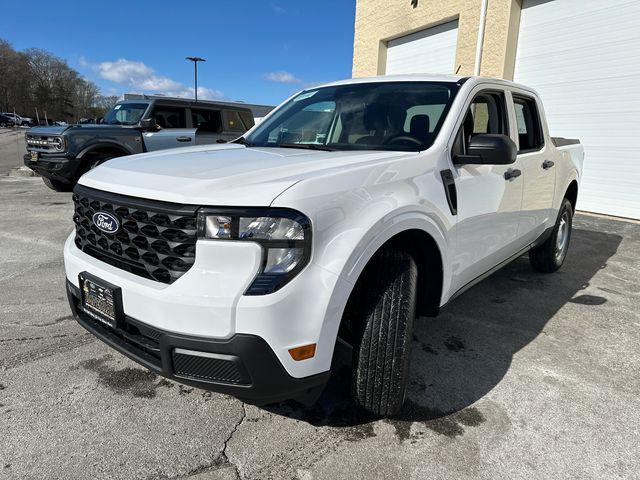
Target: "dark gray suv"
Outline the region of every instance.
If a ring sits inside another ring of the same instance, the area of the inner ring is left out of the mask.
[[[63,126],[35,127],[26,132],[27,153],[24,157],[24,164],[41,175],[46,185],[57,191],[71,191],[82,174],[111,158],[149,151],[197,145],[227,142],[240,136],[254,125],[254,116],[263,117],[272,107],[229,102],[196,101],[158,96],[134,95],[125,95],[125,99],[117,103],[99,124],[83,124]]]

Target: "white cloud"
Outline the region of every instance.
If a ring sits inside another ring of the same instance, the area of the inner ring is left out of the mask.
[[[128,60],[123,58],[113,61],[109,61],[93,64],[87,61],[84,57],[80,57],[79,62],[80,66],[91,68],[102,78],[118,84],[125,85],[137,92],[153,92],[170,96],[193,98],[195,89],[165,76],[157,75],[155,70],[142,62]],[[204,99],[219,99],[224,97],[223,92],[205,87],[198,86],[198,97]]]
[[[137,87],[155,72],[154,70],[141,62],[131,61],[122,58],[113,62],[109,61],[100,63],[93,67],[102,78],[118,83],[126,83],[132,86]]]
[[[280,83],[300,83],[301,79],[297,78],[291,73],[284,71],[277,71],[275,72],[271,72],[264,75],[264,78],[267,80]]]
[[[200,86],[198,86],[198,99],[207,100],[221,99],[225,98],[223,93],[221,91]],[[194,93],[195,89],[192,87],[183,87],[182,89],[173,91],[167,91],[162,93],[168,96],[186,98],[194,98]]]
[[[166,77],[161,77],[153,75],[148,78],[140,79],[136,82],[135,86],[144,90],[153,90],[158,91],[179,89],[182,88],[182,84]]]

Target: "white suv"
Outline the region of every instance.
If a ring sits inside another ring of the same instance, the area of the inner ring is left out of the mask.
[[[78,321],[106,343],[157,373],[187,384],[232,395],[259,405],[291,398],[307,403],[315,401],[328,379],[337,341],[353,351],[353,397],[359,406],[381,416],[398,413],[404,398],[414,318],[434,315],[457,295],[517,256],[529,252],[534,269],[550,273],[561,266],[567,253],[583,155],[579,141],[550,138],[540,100],[532,89],[501,80],[439,76],[405,76],[347,80],[297,93],[236,142],[154,152],[113,159],[83,176],[74,192],[76,230],[67,240],[64,253],[69,301]]]

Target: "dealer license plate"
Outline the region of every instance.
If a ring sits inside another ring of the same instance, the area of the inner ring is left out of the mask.
[[[115,298],[113,289],[102,284],[98,281],[86,278],[81,278],[82,284],[82,303],[84,311],[94,319],[112,328],[116,328],[116,311]]]

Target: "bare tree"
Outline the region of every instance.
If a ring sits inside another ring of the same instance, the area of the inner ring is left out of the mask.
[[[42,113],[46,112],[49,119],[64,120],[70,122],[76,121],[82,118],[102,116],[112,105],[111,100],[105,102],[105,97],[101,96],[98,87],[93,83],[83,78],[63,60],[41,49],[29,49],[23,52],[16,51],[8,42],[0,39],[0,110],[5,111],[15,111],[24,116],[35,117],[36,107]]]

